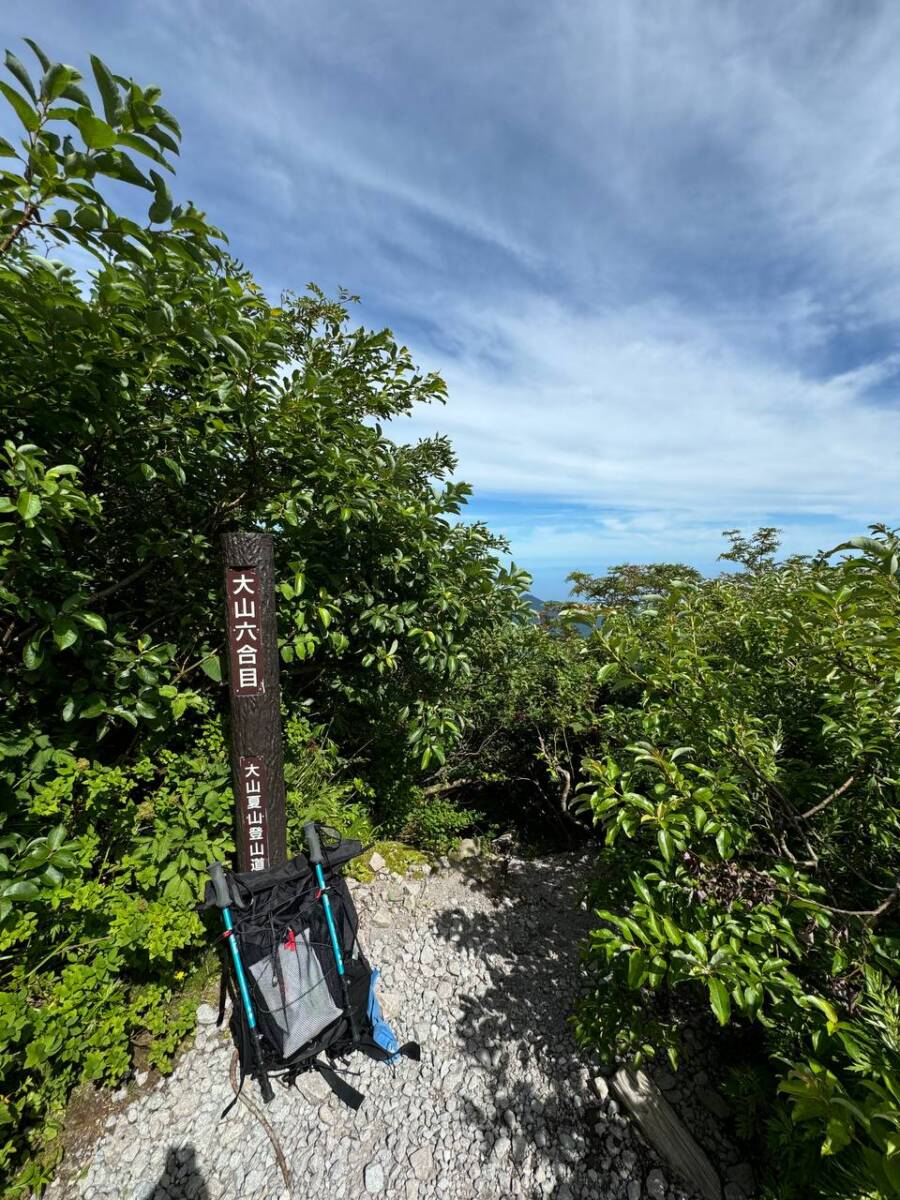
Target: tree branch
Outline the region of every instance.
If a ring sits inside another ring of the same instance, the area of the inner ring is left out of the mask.
[[[836,799],[846,792],[849,787],[855,782],[855,776],[851,775],[845,782],[833,791],[823,800],[805,812],[800,814],[800,820],[806,820],[821,811]]]

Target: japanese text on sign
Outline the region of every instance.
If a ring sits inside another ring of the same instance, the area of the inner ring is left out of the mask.
[[[249,862],[251,872],[265,870],[269,865],[266,763],[261,757],[240,757],[239,762],[239,791],[242,833],[244,838],[245,862]]]
[[[238,696],[259,695],[265,691],[264,670],[260,620],[260,583],[258,573],[250,569],[228,569],[226,576],[228,631],[231,668],[231,683],[233,691]]]

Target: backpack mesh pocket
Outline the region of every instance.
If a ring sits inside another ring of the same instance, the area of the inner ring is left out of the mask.
[[[319,959],[310,944],[309,933],[302,931],[296,934],[290,933],[287,940],[278,944],[277,959],[274,954],[255,963],[250,967],[263,1001],[282,1034],[281,1056],[288,1058],[340,1016],[341,1012],[332,999]]]

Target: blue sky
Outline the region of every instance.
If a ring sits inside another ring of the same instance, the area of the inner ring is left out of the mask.
[[[890,3],[603,0],[497,0],[483,5],[451,0],[157,0],[151,5],[121,0],[4,0],[0,21],[5,46],[34,35],[51,55],[85,68],[93,50],[117,72],[159,84],[185,132],[177,189],[228,231],[233,249],[272,293],[314,280],[329,291],[341,284],[362,295],[361,321],[389,325],[424,366],[446,375],[451,400],[395,427],[395,437],[447,432],[459,455],[459,475],[476,486],[471,513],[506,535],[541,597],[562,597],[570,569],[600,571],[619,561],[682,560],[713,571],[723,528],[778,524],[789,551],[815,551],[877,520],[899,520],[896,453],[900,423],[900,5]]]

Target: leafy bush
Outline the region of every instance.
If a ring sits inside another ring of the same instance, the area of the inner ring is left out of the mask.
[[[839,1196],[900,1196],[900,1105],[898,1101],[897,951],[900,947],[898,823],[900,608],[897,535],[877,526],[872,535],[836,549],[856,554],[775,565],[768,554],[752,555],[747,572],[696,585],[674,585],[651,608],[613,613],[589,642],[606,706],[601,718],[609,753],[585,763],[584,803],[605,834],[603,907],[587,953],[598,983],[579,1015],[581,1035],[634,1058],[663,1046],[677,1063],[678,1033],[665,999],[674,989],[702,991],[721,1025],[736,1021],[757,1025],[777,1071],[779,1096],[789,1104],[796,1144],[815,1142],[810,1161],[799,1154],[793,1180],[779,1160],[778,1197],[825,1194],[839,1177]]]
[[[460,798],[477,805],[492,823],[528,827],[533,833],[568,834],[576,827],[571,815],[579,761],[589,748],[595,727],[596,667],[583,652],[583,638],[555,620],[539,624],[529,617],[479,631],[469,646],[473,672],[459,681],[453,700],[463,720],[462,735],[438,769],[424,779],[424,795],[432,805],[440,798]]]
[[[41,1184],[53,1162],[52,1145],[67,1094],[80,1081],[119,1081],[131,1068],[134,1045],[146,1044],[146,1062],[163,1070],[194,1021],[194,1005],[178,1000],[188,954],[196,954],[209,939],[194,909],[208,862],[231,855],[233,803],[220,721],[210,719],[194,745],[179,753],[161,750],[127,765],[107,765],[60,750],[53,751],[35,787],[20,794],[18,821],[23,827],[52,823],[52,832],[23,858],[9,861],[5,869],[17,879],[4,889],[12,904],[0,923],[0,941],[4,962],[0,1010],[0,1113],[5,1139],[0,1145],[0,1166],[6,1173],[34,1153],[17,1181],[20,1191]],[[49,1141],[51,1154],[40,1156]],[[44,872],[34,884],[34,870]]]
[[[375,832],[370,809],[372,790],[361,778],[349,778],[349,766],[341,757],[335,744],[329,739],[325,725],[314,725],[304,715],[295,715],[285,723],[285,765],[286,799],[289,853],[298,853],[306,848],[303,833],[303,824],[312,821],[334,828],[344,837],[367,844],[374,840]]]
[[[485,821],[485,813],[460,806],[448,799],[440,796],[426,796],[421,791],[410,793],[406,807],[395,815],[396,832],[402,839],[422,848],[431,854],[440,855],[447,854],[462,835]]]
[[[33,70],[8,53],[7,118],[0,141],[0,428],[0,944],[3,954],[0,1006],[0,1170],[20,1191],[39,1184],[46,1170],[35,1158],[51,1137],[66,1094],[79,1081],[119,1079],[129,1070],[135,1043],[164,1066],[190,1020],[177,989],[205,937],[193,908],[207,862],[231,854],[232,803],[223,738],[221,533],[237,528],[275,531],[292,841],[308,816],[324,816],[351,834],[369,829],[365,805],[394,800],[374,779],[401,779],[406,792],[421,765],[442,762],[463,728],[452,691],[469,670],[471,639],[519,611],[524,576],[497,560],[504,546],[481,525],[458,521],[470,489],[450,479],[456,463],[446,438],[393,445],[380,424],[446,394],[438,376],[420,373],[390,332],[350,328],[347,295],[331,301],[316,289],[272,303],[224,250],[224,238],[194,206],[175,203],[167,181],[180,145],[179,126],[159,95],[91,59],[96,103],[79,73],[31,44]],[[129,217],[114,208],[112,193],[127,199]],[[349,763],[365,784],[344,779]]]

